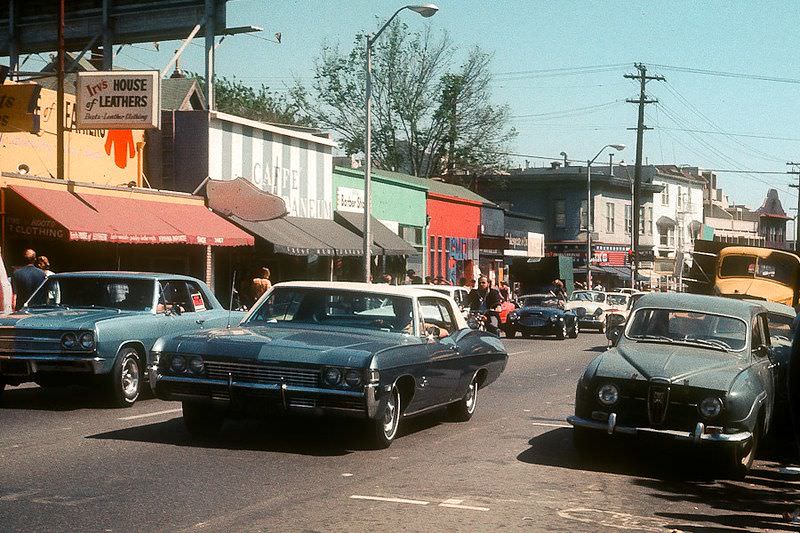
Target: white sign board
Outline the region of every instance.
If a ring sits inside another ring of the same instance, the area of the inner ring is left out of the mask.
[[[79,129],[151,129],[160,127],[160,71],[91,71],[93,72],[78,72],[76,94],[76,124]]]
[[[364,210],[364,190],[341,186],[337,187],[336,196],[336,210],[346,212],[355,212],[362,213]]]

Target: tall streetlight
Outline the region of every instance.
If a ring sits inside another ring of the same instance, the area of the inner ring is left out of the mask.
[[[591,267],[592,249],[591,243],[592,225],[592,211],[591,207],[592,203],[591,186],[591,165],[602,153],[607,148],[612,148],[618,151],[625,149],[625,144],[607,144],[601,148],[593,158],[587,161],[587,221],[586,225],[587,235],[587,258],[586,262],[587,276],[587,289],[591,289],[592,285]]]
[[[364,265],[364,281],[369,283],[371,279],[371,156],[371,48],[381,34],[401,11],[408,9],[417,13],[426,18],[434,15],[440,9],[434,4],[424,4],[420,5],[407,5],[397,10],[375,34],[367,35],[366,44],[366,88],[365,109],[366,113],[365,128],[365,164],[364,187],[364,220],[363,243]]]

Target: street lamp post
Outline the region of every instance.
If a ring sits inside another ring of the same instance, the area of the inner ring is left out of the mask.
[[[371,281],[371,157],[371,48],[381,34],[401,11],[408,9],[417,13],[426,18],[432,16],[439,10],[435,4],[425,4],[421,5],[407,5],[397,10],[376,33],[366,36],[366,58],[365,137],[364,210],[363,234],[364,280],[367,284]]]
[[[591,236],[593,228],[592,225],[592,210],[591,206],[592,202],[591,187],[591,166],[595,160],[599,157],[606,148],[613,148],[618,151],[624,150],[625,145],[621,144],[608,144],[602,147],[593,158],[587,161],[587,219],[586,223],[587,239],[587,258],[586,262],[587,276],[587,289],[592,289],[591,263],[592,253]]]

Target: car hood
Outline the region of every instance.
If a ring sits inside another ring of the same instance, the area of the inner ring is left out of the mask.
[[[95,323],[102,320],[121,317],[125,315],[142,314],[133,312],[121,312],[115,309],[75,309],[39,310],[34,309],[23,312],[19,312],[9,315],[0,316],[0,327],[7,327],[12,326],[23,329],[53,330],[58,329],[94,329]]]
[[[671,344],[637,342],[627,342],[623,345],[613,348],[604,353],[597,368],[596,375],[602,377],[623,378],[632,379],[635,375],[647,379],[656,377],[668,379],[676,384],[719,390],[727,390],[734,379],[745,367],[744,358],[738,355],[699,347]]]
[[[405,343],[420,343],[416,338],[398,334],[385,335],[380,332],[346,332],[325,328],[320,329],[287,327],[271,325],[195,331],[168,340],[162,349],[167,352],[185,353],[245,360],[338,365],[355,367],[365,366],[374,353]]]
[[[579,301],[568,301],[565,305],[565,310],[574,310],[578,308],[582,308],[586,309],[587,313],[593,313],[599,308],[604,306],[600,302]]]

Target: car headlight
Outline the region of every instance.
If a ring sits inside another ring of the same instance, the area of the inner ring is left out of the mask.
[[[702,400],[698,407],[700,414],[705,418],[713,418],[717,416],[721,412],[722,408],[722,402],[718,398],[714,397],[709,397]]]
[[[204,371],[204,363],[202,357],[193,357],[189,359],[189,368],[192,373],[199,374]]]
[[[619,398],[619,394],[618,390],[616,386],[612,384],[605,384],[600,387],[597,392],[597,397],[600,403],[606,406],[611,406],[617,402]]]
[[[173,355],[170,362],[170,368],[173,372],[180,373],[185,371],[187,367],[187,362],[185,357],[181,355]]]
[[[355,387],[359,386],[362,382],[361,370],[352,369],[347,372],[345,380],[348,386]]]
[[[78,341],[77,336],[73,333],[65,333],[61,339],[61,343],[62,347],[68,350],[74,350],[78,345]]]
[[[519,318],[519,314],[515,311],[509,313],[508,318],[510,320],[516,320]]]
[[[78,341],[82,349],[87,350],[92,350],[95,346],[95,340],[93,332],[84,332],[78,337]]]
[[[341,371],[337,368],[333,367],[328,367],[325,371],[323,376],[323,380],[326,384],[331,386],[335,386],[340,384],[342,379],[342,375]]]

